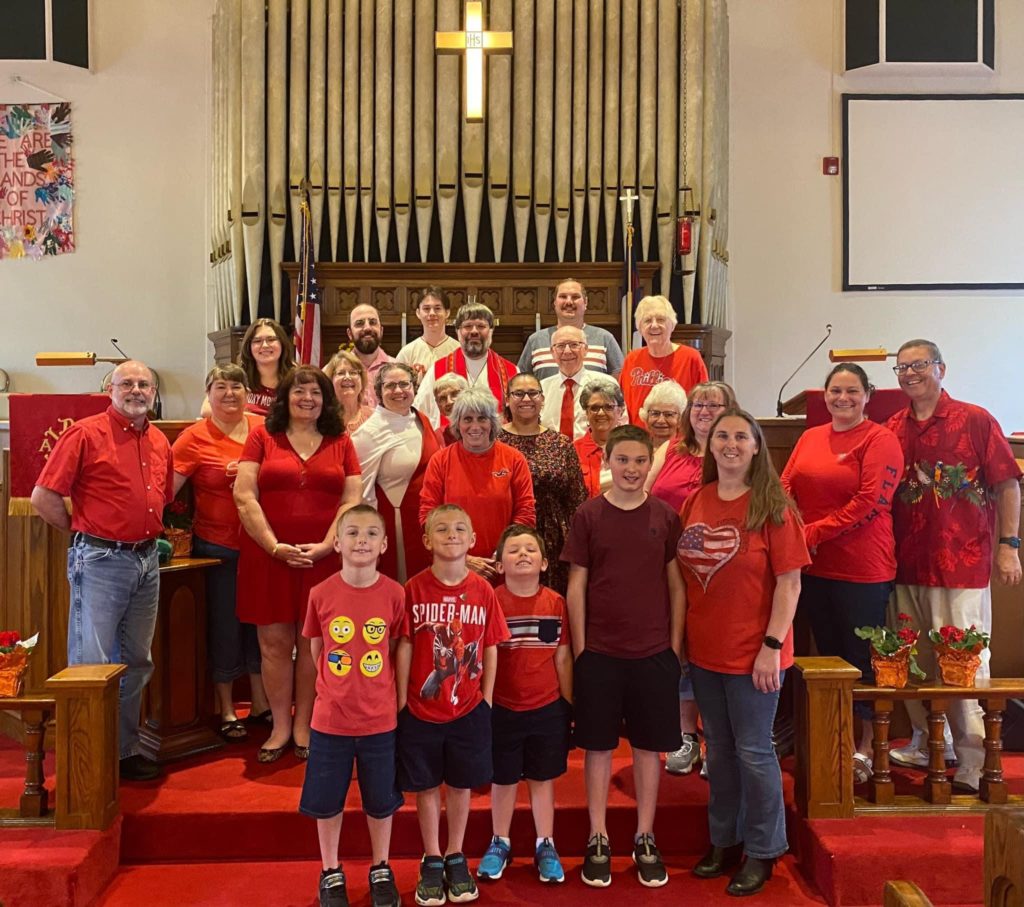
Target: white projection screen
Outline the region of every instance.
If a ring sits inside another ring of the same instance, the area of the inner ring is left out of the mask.
[[[881,95],[843,94],[843,168],[844,222],[843,289],[848,291],[1013,289],[1024,288],[1024,94],[948,95]]]

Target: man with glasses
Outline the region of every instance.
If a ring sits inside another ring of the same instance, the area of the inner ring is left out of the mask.
[[[385,365],[393,360],[382,348],[383,329],[378,312],[374,306],[361,304],[354,307],[349,316],[348,338],[353,342],[353,351],[362,363],[368,374],[367,386],[364,390],[364,395],[371,406],[376,406],[379,402],[375,391],[376,375]]]
[[[153,671],[150,648],[157,617],[159,578],[156,539],[162,534],[163,507],[174,497],[171,447],[163,433],[149,424],[147,416],[157,393],[152,371],[140,361],[125,361],[113,371],[109,388],[111,403],[106,412],[76,421],[58,440],[32,491],[32,503],[43,520],[58,529],[73,532],[67,564],[71,595],[68,629],[68,665],[120,663],[128,666],[120,687],[119,748],[122,780],[150,780],[159,776],[161,770],[138,752],[141,694]],[[71,498],[72,511],[69,516],[63,498]]]
[[[617,376],[622,367],[623,359],[622,350],[612,334],[603,328],[585,324],[584,320],[588,302],[585,287],[576,279],[566,279],[557,285],[553,302],[557,322],[555,326],[542,329],[536,332],[528,339],[518,363],[520,371],[532,374],[541,381],[557,374],[560,369],[557,354],[552,350],[553,336],[556,330],[570,325],[583,331],[587,344],[585,367],[590,371]]]
[[[566,325],[555,330],[551,339],[551,351],[559,368],[557,372],[541,381],[544,402],[541,412],[541,422],[545,427],[563,433],[573,442],[587,433],[588,425],[586,414],[579,402],[582,390],[601,374],[585,367],[588,347],[584,331],[578,327]]]
[[[490,349],[494,319],[493,314],[487,306],[477,303],[467,303],[460,307],[455,318],[456,333],[460,344],[459,349],[436,361],[432,371],[428,370],[416,396],[415,405],[418,410],[426,414],[435,428],[447,426],[448,422],[439,411],[433,392],[435,382],[445,374],[454,373],[466,379],[470,387],[488,388],[498,403],[498,412],[503,411],[507,398],[509,379],[518,372],[516,366]]]
[[[947,368],[935,343],[916,338],[900,346],[894,371],[910,405],[890,418],[887,425],[900,439],[906,466],[892,506],[897,562],[896,586],[891,609],[910,615],[916,628],[924,633],[948,625],[992,631],[990,582],[994,542],[997,537],[995,564],[1000,583],[1016,586],[1022,577],[1019,555],[1020,470],[996,419],[983,408],[953,399],[941,386]],[[952,783],[955,790],[977,794],[984,760],[982,712],[976,700],[950,700],[946,713],[959,766]],[[910,744],[889,753],[894,762],[924,769],[928,765],[925,711],[920,701],[907,700],[906,705],[915,730]],[[933,648],[927,644],[919,648],[918,663],[930,676],[935,676]],[[989,678],[988,650],[983,651],[977,679]]]

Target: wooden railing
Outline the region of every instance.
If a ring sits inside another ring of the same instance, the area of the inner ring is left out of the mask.
[[[933,907],[931,900],[926,896],[916,884],[906,881],[890,881],[885,884],[883,895],[883,907]]]
[[[796,793],[798,807],[808,818],[844,818],[867,812],[901,812],[912,809],[953,808],[972,811],[1023,799],[1008,795],[1002,771],[1001,719],[1008,698],[1024,695],[1024,678],[982,680],[968,688],[933,685],[911,685],[899,690],[858,684],[861,672],[838,657],[797,658],[794,675],[798,735]],[[944,759],[943,724],[950,699],[978,699],[985,714],[985,759],[978,797],[952,795]],[[896,796],[889,761],[889,722],[895,700],[921,699],[928,711],[930,761],[922,796]],[[867,798],[854,796],[852,762],[854,747],[852,707],[854,700],[873,702],[874,773]]]
[[[119,812],[118,783],[118,691],[120,675],[126,671],[124,664],[69,666],[46,681],[48,697],[31,696],[0,700],[0,711],[18,711],[25,726],[26,777],[18,809],[0,810],[0,825],[51,825],[59,829],[106,829]],[[44,740],[47,724],[51,716],[55,718],[55,740],[56,762],[54,803],[50,804],[44,776]]]

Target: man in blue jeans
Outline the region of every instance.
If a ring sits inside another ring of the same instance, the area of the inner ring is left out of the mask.
[[[122,663],[129,669],[121,680],[119,737],[120,775],[123,780],[152,780],[160,775],[158,766],[138,753],[141,694],[153,671],[150,649],[156,621],[159,587],[156,539],[161,535],[163,508],[173,497],[172,455],[166,436],[149,425],[147,414],[156,396],[155,378],[149,368],[139,361],[125,361],[114,370],[109,388],[111,405],[104,413],[79,420],[67,429],[55,446],[33,489],[32,502],[40,516],[53,527],[73,533],[68,555],[70,602],[68,637],[68,665]],[[72,514],[67,511],[63,498],[71,498]]]

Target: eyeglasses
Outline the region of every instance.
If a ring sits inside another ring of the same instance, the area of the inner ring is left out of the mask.
[[[661,418],[668,420],[678,419],[681,414],[677,411],[648,410],[647,415],[649,419],[656,419]]]
[[[562,342],[551,345],[553,350],[560,353],[569,350],[567,351],[577,352],[586,345],[582,342],[575,341],[571,342]]]
[[[360,372],[348,369],[339,369],[334,372],[334,378],[340,378],[361,377]]]
[[[613,413],[619,408],[618,404],[592,404],[587,406],[587,411],[592,414],[596,415],[607,412],[608,413]]]
[[[139,390],[144,392],[150,390],[154,385],[150,382],[145,380],[135,381],[125,379],[114,384],[114,386],[124,392],[129,392],[137,387]]]
[[[529,390],[513,390],[508,392],[508,396],[520,401],[526,398],[533,400],[543,395],[540,389],[531,389]]]
[[[725,404],[704,402],[693,402],[691,408],[698,411],[702,410],[715,411],[725,408]]]
[[[921,373],[927,370],[928,366],[942,364],[940,359],[929,359],[927,360],[917,360],[908,364],[899,364],[892,367],[893,372],[898,376],[906,374],[908,370],[912,370],[917,373]]]
[[[408,381],[398,381],[396,382],[387,382],[382,385],[383,390],[389,392],[402,391],[402,392],[410,390],[412,387],[412,382]]]
[[[271,338],[254,338],[251,342],[251,346],[272,346],[277,345],[281,342],[276,336]]]

